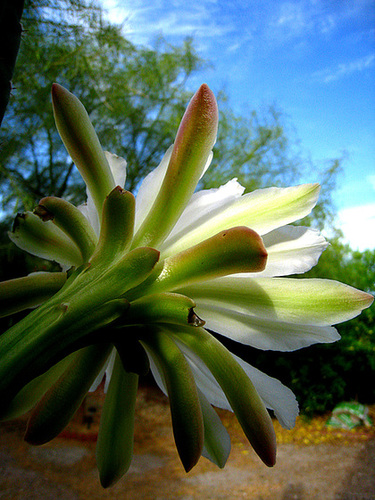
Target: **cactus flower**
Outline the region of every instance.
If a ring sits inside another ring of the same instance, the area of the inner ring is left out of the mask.
[[[18,215],[9,238],[24,251],[61,263],[61,273],[39,273],[0,284],[0,312],[1,316],[32,307],[32,312],[0,337],[0,373],[1,419],[8,419],[33,409],[24,439],[38,445],[53,439],[71,419],[89,389],[94,389],[106,374],[106,397],[101,418],[96,457],[103,487],[113,485],[129,468],[132,457],[136,394],[139,376],[151,370],[158,385],[169,397],[175,442],[184,468],[189,471],[202,455],[223,468],[230,452],[230,439],[213,406],[233,410],[251,444],[266,466],[275,465],[276,441],[269,409],[286,429],[293,427],[299,408],[291,390],[237,357],[221,344],[214,332],[239,343],[265,350],[291,351],[317,343],[335,342],[340,336],[332,325],[351,319],[372,303],[373,296],[331,280],[286,278],[307,271],[316,264],[327,243],[316,230],[290,224],[308,215],[318,200],[319,186],[315,184],[263,189],[247,194],[235,178],[219,188],[196,191],[197,184],[210,164],[218,126],[218,108],[211,90],[203,84],[193,97],[180,124],[174,145],[167,151],[159,166],[144,179],[135,197],[125,189],[126,161],[103,150],[83,105],[65,89],[55,83],[52,92],[56,124],[64,144],[87,185],[87,203],[80,208],[55,197],[44,198],[34,212]]]

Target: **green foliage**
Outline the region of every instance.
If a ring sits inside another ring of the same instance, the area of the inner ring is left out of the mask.
[[[162,39],[157,40],[154,48],[137,48],[123,37],[120,27],[112,25],[104,20],[102,11],[97,3],[89,3],[85,0],[29,1],[25,5],[23,20],[25,32],[14,77],[15,91],[2,132],[0,158],[0,174],[3,209],[9,211],[32,208],[40,198],[46,195],[62,196],[77,203],[83,201],[85,195],[81,179],[63,147],[54,123],[50,95],[52,83],[56,81],[69,89],[84,103],[104,148],[126,158],[128,162],[127,188],[133,189],[144,176],[158,164],[164,151],[170,146],[189,95],[185,89],[186,79],[203,64],[195,52],[191,40],[186,40],[181,47],[170,46]]]
[[[321,189],[318,201],[311,214],[303,219],[301,222],[302,225],[314,227],[321,231],[325,229],[334,233],[338,237],[342,235],[335,226],[336,207],[335,207],[333,194],[335,191],[338,177],[342,172],[342,165],[345,159],[345,154],[340,158],[328,159],[321,168],[311,165],[308,166],[314,172],[315,178],[313,178],[313,182],[319,182]]]
[[[292,150],[291,140],[288,139],[285,116],[272,105],[264,111],[252,111],[249,117],[237,115],[232,111],[228,104],[228,97],[222,91],[218,96],[220,115],[217,143],[214,150],[213,166],[207,172],[202,180],[202,185],[206,188],[215,187],[228,181],[234,177],[249,191],[267,186],[276,185],[282,186],[293,184],[300,179],[302,161]]]

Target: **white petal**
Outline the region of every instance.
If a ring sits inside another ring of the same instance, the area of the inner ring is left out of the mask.
[[[227,207],[243,194],[245,188],[240,185],[235,178],[219,188],[204,190],[194,193],[192,197],[173,230],[160,248],[163,258],[170,254],[162,250],[171,246],[183,236],[187,233],[208,220]]]
[[[269,233],[263,237],[263,241],[266,247],[268,254],[266,269],[262,272],[257,274],[257,277],[261,277],[284,276],[306,272],[316,265],[322,252],[327,248],[328,244],[324,238],[318,231],[304,227],[288,225],[275,230]]]
[[[183,288],[180,292],[192,298],[197,304],[195,310],[199,317],[206,321],[206,327],[236,341],[262,349],[289,351],[317,343],[334,342],[340,338],[336,330],[330,326],[353,318],[372,303],[372,296],[336,281],[316,279],[248,278],[225,277]]]
[[[115,182],[116,186],[124,187],[126,179],[126,167],[127,163],[125,159],[109,152],[105,151],[105,155],[113,175]]]
[[[113,348],[102,368],[93,383],[89,390],[90,392],[94,392],[98,387],[101,383],[105,375],[106,376],[105,383],[104,391],[107,392],[108,387],[110,379],[112,374],[114,362],[116,354],[115,348]]]
[[[87,220],[89,220],[89,216],[87,204],[86,202],[77,207],[80,212],[85,216]]]
[[[104,392],[106,393],[108,389],[111,378],[112,375],[115,362],[117,353],[116,349],[113,349],[109,357],[108,356],[108,361],[105,372],[105,379]]]
[[[137,231],[150,210],[159,191],[163,181],[166,171],[168,167],[173,147],[172,145],[167,151],[161,161],[158,167],[149,173],[144,179],[141,184],[137,194],[136,201],[135,228],[135,232]]]
[[[99,217],[94,201],[88,189],[87,191],[87,200],[86,204],[87,208],[88,219],[94,230],[97,236],[99,237],[100,230],[100,226]]]
[[[235,278],[230,276],[182,288],[181,292],[196,301],[215,306],[215,304],[224,308],[272,320],[304,325],[327,326],[352,319],[373,302],[373,296],[344,284],[332,280],[318,279],[270,278]]]
[[[150,364],[150,369],[156,383],[162,392],[168,397],[168,393],[162,377],[153,358],[151,351],[141,340],[140,344],[141,343],[144,349],[147,354]]]
[[[100,226],[98,214],[92,197],[89,190],[87,188],[86,191],[87,201],[77,207],[86,218],[89,222],[93,228],[96,235],[99,236],[100,230]]]
[[[90,224],[93,228],[97,236],[99,236],[100,228],[99,220],[97,212],[91,196],[87,190],[87,201],[77,207],[86,218],[89,222]]]
[[[200,358],[183,343],[179,339],[177,334],[173,336],[174,340],[182,352],[183,352],[191,367],[197,387],[201,390],[209,402],[213,405],[220,408],[230,410],[232,411],[229,403],[223,391],[207,367]]]
[[[316,204],[320,188],[318,184],[306,184],[287,188],[270,188],[258,190],[236,199],[230,204],[217,211],[202,224],[196,224],[178,240],[163,250],[169,255],[174,254],[186,249],[224,230],[238,226],[248,226],[262,236],[273,230],[302,218],[308,214]]]
[[[290,389],[285,386],[278,380],[269,376],[257,369],[253,367],[238,357],[234,355],[233,356],[242,367],[253,383],[258,393],[262,399],[266,407],[273,410],[277,419],[284,428],[289,429],[294,427],[296,418],[298,414],[298,404],[294,394]]]
[[[339,340],[340,336],[335,328],[327,326],[323,327],[308,325],[304,325],[280,321],[275,318],[262,317],[239,312],[212,304],[206,304],[203,300],[199,300],[198,306],[194,309],[198,316],[205,320],[205,327],[235,341],[260,349],[265,350],[292,351],[318,343],[331,343]]]
[[[109,165],[116,184],[121,187],[124,187],[126,178],[126,162],[123,158],[108,152],[104,152]],[[86,190],[87,202],[77,207],[85,216],[90,223],[94,230],[98,237],[100,232],[100,227],[99,218],[95,204],[90,192],[87,188]]]
[[[204,175],[208,169],[212,161],[213,157],[213,152],[211,151],[208,156],[206,162],[206,163],[204,167],[201,175],[200,178],[201,179]]]

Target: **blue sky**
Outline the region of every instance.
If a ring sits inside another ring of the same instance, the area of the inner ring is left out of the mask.
[[[236,0],[232,1],[208,0],[103,0],[103,4],[109,9],[111,20],[123,23],[125,36],[135,43],[148,45],[161,33],[170,43],[179,44],[187,36],[192,36],[199,54],[214,65],[189,81],[192,91],[204,81],[216,92],[224,88],[229,93],[231,106],[242,115],[273,103],[288,116],[296,131],[304,155],[310,155],[315,165],[322,165],[327,160],[347,155],[334,198],[338,213],[338,223],[353,248],[375,248],[375,0],[264,0]],[[314,170],[305,181],[319,181]]]

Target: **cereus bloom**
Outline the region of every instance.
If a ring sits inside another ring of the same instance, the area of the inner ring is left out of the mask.
[[[266,188],[247,195],[235,179],[220,188],[195,192],[196,186],[209,165],[217,131],[218,112],[214,96],[206,85],[202,85],[190,102],[177,133],[176,141],[159,164],[142,182],[136,198],[125,190],[126,161],[103,151],[82,104],[66,90],[55,83],[52,94],[56,124],[64,144],[87,184],[88,204],[77,208],[60,198],[44,198],[34,212],[18,216],[10,236],[14,243],[28,252],[61,263],[63,272],[40,273],[3,283],[0,292],[1,311],[3,315],[34,306],[34,311],[0,337],[0,393],[4,420],[32,409],[25,440],[38,445],[55,437],[69,421],[89,389],[95,387],[106,371],[107,392],[98,436],[97,459],[102,486],[110,486],[126,472],[132,459],[134,410],[139,376],[151,369],[157,383],[169,397],[175,441],[182,463],[188,472],[203,455],[223,468],[230,452],[230,439],[212,405],[233,410],[255,451],[269,467],[275,463],[276,447],[274,429],[267,409],[271,409],[284,427],[292,427],[299,409],[292,391],[231,353],[210,332],[216,332],[235,341],[262,349],[293,350],[320,342],[333,342],[340,337],[331,325],[348,320],[370,305],[374,297],[338,282],[315,279],[292,279],[283,276],[305,272],[315,265],[327,243],[317,231],[289,225],[309,214],[318,199],[319,185],[310,184],[286,188]]]

